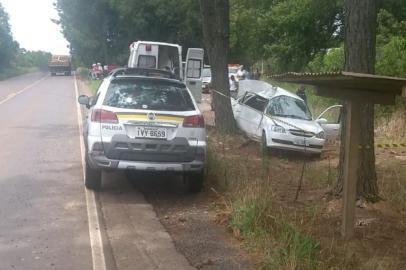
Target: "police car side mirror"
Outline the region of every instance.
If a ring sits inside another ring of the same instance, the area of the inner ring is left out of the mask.
[[[78,97],[78,100],[79,104],[84,105],[88,108],[90,108],[90,99],[89,97],[85,95],[82,95]]]

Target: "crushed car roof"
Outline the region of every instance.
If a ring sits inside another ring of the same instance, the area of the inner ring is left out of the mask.
[[[245,94],[245,92],[249,92],[254,93],[267,99],[269,99],[276,96],[280,96],[283,95],[292,97],[298,99],[302,100],[300,97],[280,87],[276,86],[273,85],[264,81],[254,80],[243,80],[239,81],[239,96],[241,96]]]

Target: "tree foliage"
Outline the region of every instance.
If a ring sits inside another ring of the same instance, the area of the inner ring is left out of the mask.
[[[395,76],[406,77],[406,8],[404,11],[403,18],[398,19],[395,15],[384,9],[382,9],[378,15],[378,25],[377,48],[377,59],[376,70],[378,74]]]
[[[385,9],[379,9],[377,24],[378,22],[376,52],[376,63],[375,68],[376,74],[383,75],[403,77],[406,77],[406,11],[400,19]],[[340,47],[330,49],[326,51],[320,51],[307,65],[306,70],[312,72],[318,72],[344,70],[344,48],[342,44]]]
[[[17,54],[18,50],[18,43],[13,39],[9,22],[9,18],[3,7],[0,2],[0,70],[6,68],[10,66],[14,60]]]
[[[43,51],[28,51],[24,49],[20,49],[18,54],[16,58],[16,66],[21,67],[35,67],[39,68],[43,70],[47,70],[48,68],[48,62],[51,56],[51,53]]]
[[[291,71],[315,70],[314,61],[327,61],[326,66],[319,66],[321,70],[341,69],[344,61],[339,60],[340,50],[333,49],[343,45],[343,0],[253,0],[249,1],[239,0],[230,0],[230,52],[229,63],[241,63],[249,66],[264,60],[272,73]],[[181,44],[185,48],[203,46],[201,21],[199,1],[190,0],[57,0],[56,6],[61,18],[59,22],[67,39],[71,43],[71,54],[86,65],[96,62],[115,62],[125,65],[128,55],[128,45],[135,40],[154,40]],[[394,60],[398,63],[403,61],[403,41],[402,22],[406,16],[406,6],[396,0],[378,0],[378,6],[381,10],[378,22],[380,26],[377,39],[377,72],[384,74],[399,74],[405,71],[396,64],[396,69],[388,64]]]
[[[262,60],[269,60],[272,72],[293,71],[302,70],[311,59],[320,51],[337,46],[341,38],[342,0],[290,0],[254,1],[232,0],[231,31],[231,47],[233,59],[242,59],[250,64]]]
[[[69,41],[71,54],[82,62],[87,64],[97,62],[101,62],[108,59],[110,55],[115,53],[116,49],[115,43],[119,40],[118,30],[116,29],[117,15],[110,6],[108,0],[57,0],[56,5],[60,18],[59,23],[66,38]]]
[[[125,65],[128,55],[128,47],[135,40],[151,40],[182,44],[185,48],[202,46],[202,34],[199,10],[199,2],[191,0],[153,0],[149,1],[133,0],[58,0],[56,6],[61,20],[57,22],[62,26],[64,35],[70,43],[71,54],[83,63],[87,65],[97,62],[108,63],[115,62]]]

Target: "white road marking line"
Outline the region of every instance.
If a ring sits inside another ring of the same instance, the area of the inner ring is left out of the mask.
[[[16,96],[24,92],[29,89],[38,84],[47,78],[47,76],[45,76],[31,84],[16,92],[12,93],[11,93],[6,97],[2,100],[0,101],[0,105],[5,103],[6,102],[10,100]]]
[[[89,191],[85,186],[85,191],[87,207],[89,230],[90,241],[92,254],[93,270],[106,270],[106,265],[105,258],[102,241],[101,231],[97,209],[95,194],[93,191]],[[80,106],[77,101],[79,96],[76,75],[74,75],[74,81],[76,101],[77,114],[78,118],[79,131],[81,159],[83,175],[85,178],[85,151],[83,135],[83,120]]]

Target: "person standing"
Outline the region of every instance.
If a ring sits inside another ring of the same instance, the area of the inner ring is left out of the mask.
[[[236,80],[234,75],[231,75],[230,80],[230,96],[234,98],[235,99],[237,98],[238,90],[238,82]]]
[[[254,72],[254,80],[260,80],[261,76],[261,73],[257,67],[255,74]]]
[[[303,99],[306,104],[307,104],[307,98],[305,90],[305,86],[304,85],[300,85],[298,91],[297,89],[296,95]]]
[[[241,65],[238,70],[236,74],[239,81],[240,80],[248,79],[247,76],[248,78],[248,73],[244,66],[245,65]]]

